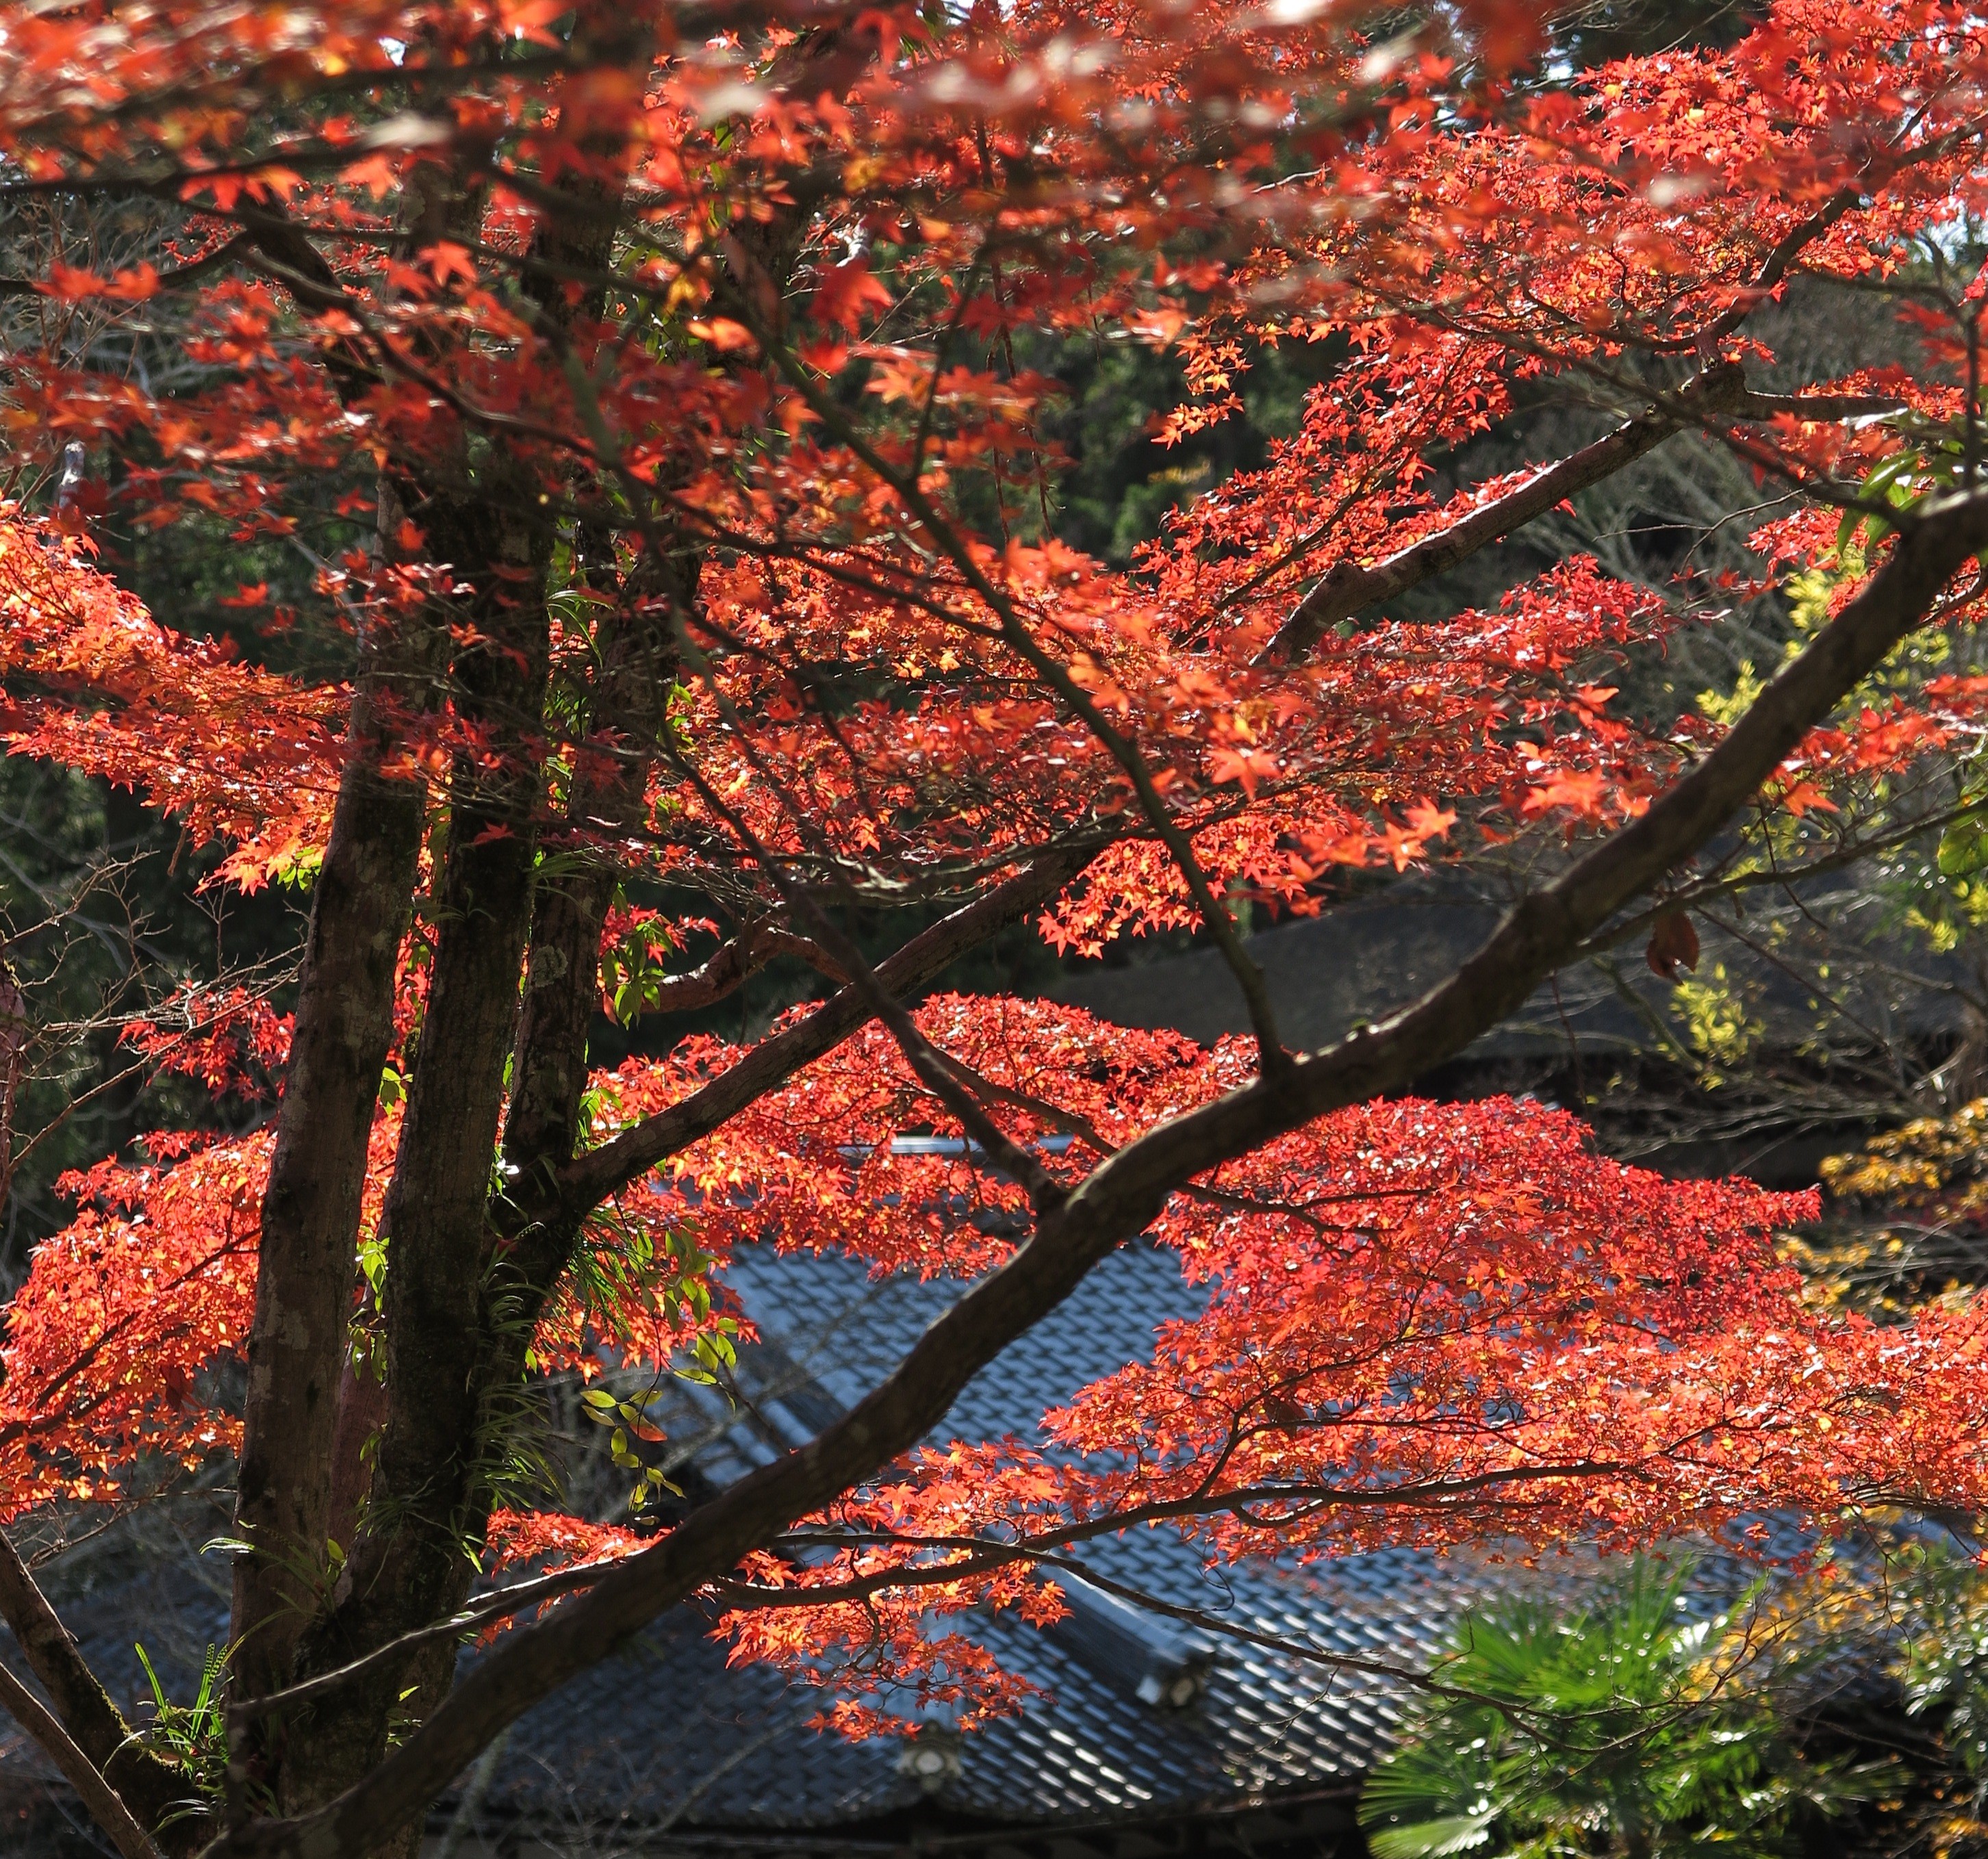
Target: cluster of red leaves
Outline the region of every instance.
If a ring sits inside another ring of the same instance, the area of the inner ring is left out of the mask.
[[[220,278],[192,313],[188,340],[225,372],[212,389],[155,401],[129,378],[24,357],[8,416],[52,434],[149,432],[163,461],[132,493],[161,522],[191,502],[250,535],[295,533],[292,486],[347,482],[340,510],[362,517],[375,464],[445,457],[467,413],[503,421],[513,468],[558,483],[575,433],[607,431],[625,479],[668,485],[678,519],[721,546],[700,587],[701,613],[729,653],[683,717],[682,739],[757,843],[798,857],[819,847],[918,874],[983,870],[1053,837],[1137,825],[1125,774],[987,608],[998,595],[1043,654],[1148,758],[1209,873],[1283,909],[1315,909],[1335,866],[1403,865],[1464,840],[1447,815],[1497,835],[1631,816],[1692,745],[1652,743],[1608,715],[1605,659],[1666,624],[1645,595],[1574,563],[1520,590],[1501,613],[1327,638],[1303,668],[1272,673],[1255,658],[1314,576],[1398,553],[1515,487],[1525,475],[1432,496],[1430,461],[1509,410],[1515,384],[1555,368],[1612,374],[1625,346],[1723,353],[1777,244],[1821,214],[1803,262],[1845,275],[1887,270],[1912,228],[1966,208],[1980,187],[1969,124],[1983,60],[1962,11],[1909,0],[1831,8],[1793,0],[1736,49],[1611,66],[1576,85],[1456,103],[1447,54],[1372,56],[1336,20],[1226,8],[1020,7],[935,39],[910,11],[865,15],[877,49],[799,90],[778,79],[783,33],[751,64],[733,42],[675,46],[668,16],[644,17],[663,57],[646,83],[591,70],[553,116],[499,63],[439,110],[524,173],[593,173],[587,133],[626,135],[655,248],[627,282],[688,317],[694,342],[626,345],[589,405],[493,286],[539,211],[498,174],[479,255],[445,245],[420,268],[382,253],[383,199],[422,155],[333,109],[255,156],[255,96],[382,66],[381,44],[473,65],[505,35],[543,36],[532,8],[376,5],[242,44],[230,8],[186,8],[144,35],[41,22],[12,58],[28,98],[68,71],[101,119],[0,107],[0,137],[33,172],[76,175],[140,147],[214,171],[188,197],[221,207],[221,183],[280,196],[298,221],[353,235],[331,248],[353,308],[296,323],[265,279]],[[938,507],[962,475],[1036,472],[1043,377],[959,361],[945,339],[881,340],[879,319],[920,289],[950,306],[944,325],[994,355],[1013,330],[1123,330],[1180,344],[1192,394],[1173,431],[1219,417],[1253,343],[1303,340],[1347,351],[1293,438],[1194,505],[1128,574],[1050,545],[974,541],[955,559],[880,465],[909,472]],[[228,871],[250,880],[308,850],[333,693],[226,690],[178,647],[157,652],[150,699],[183,732],[144,718],[154,794],[238,841]],[[749,214],[825,161],[848,171],[820,255],[784,371],[738,322],[702,318],[712,200]],[[1049,918],[1059,943],[1090,952],[1123,930],[1191,924],[1196,913],[1172,865],[1144,841],[1117,853]],[[130,779],[140,772],[114,718],[120,674],[85,634],[76,712],[47,711],[22,743]],[[352,549],[320,577],[350,612],[404,610],[448,580],[411,529],[383,556]],[[695,786],[660,775],[651,799],[658,820],[704,820],[712,833],[667,835],[653,868],[695,882],[703,860],[752,861]],[[1787,417],[1753,439],[1808,470],[1861,463],[1892,439]],[[857,446],[805,384],[856,365],[886,421]],[[359,333],[399,360],[346,406],[319,364]],[[1107,269],[1099,251],[1148,252],[1225,224],[1229,256]],[[409,757],[431,767],[478,741],[444,708],[410,734]],[[1010,278],[988,256],[992,231],[1069,252]],[[1222,169],[1158,157],[1221,123]],[[226,107],[191,78],[229,40]],[[100,282],[115,302],[150,288],[137,272]],[[459,360],[444,382],[420,361],[438,343]]]
[[[10,753],[43,756],[144,793],[154,806],[181,820],[196,843],[220,839],[230,847],[220,875],[250,890],[322,843],[336,780],[342,693],[309,688],[238,661],[221,645],[178,635],[154,621],[138,600],[11,512],[0,525],[0,735]],[[33,691],[32,701],[5,694],[19,688]]]
[[[1502,1536],[1625,1544],[1690,1530],[1737,1530],[1768,1506],[1827,1519],[1846,1505],[1914,1502],[1979,1479],[1956,1455],[1988,1404],[1988,1337],[1978,1319],[1946,1318],[1905,1331],[1816,1318],[1769,1243],[1773,1229],[1814,1217],[1814,1197],[1664,1178],[1597,1157],[1574,1118],[1529,1101],[1389,1103],[1339,1112],[1175,1197],[1151,1233],[1209,1293],[1203,1314],[1165,1327],[1150,1356],[1086,1388],[1030,1438],[934,1446],[813,1523],[874,1540],[741,1573],[781,1597],[764,1609],[720,1591],[740,1653],[850,1685],[883,1675],[981,1712],[1010,1708],[1019,1694],[972,1644],[921,1626],[928,1616],[998,1607],[1053,1616],[1059,1602],[1010,1553],[1017,1543],[1053,1547],[1138,1526],[1181,1529],[1215,1559],[1340,1553],[1408,1539],[1439,1546]],[[899,1132],[958,1133],[877,1032],[727,1125],[652,1191],[715,1254],[748,1242],[849,1251],[884,1269],[972,1273],[999,1262],[1019,1194],[970,1158],[894,1150]],[[1017,1134],[1073,1175],[1141,1129],[1233,1087],[1254,1067],[1241,1041],[1206,1052],[1171,1034],[1128,1033],[1044,1004],[948,998],[921,1011],[925,1033],[994,1084]],[[611,1087],[622,1115],[673,1102],[726,1055],[709,1048],[674,1065],[622,1067]],[[616,1545],[574,1521],[538,1520],[507,1554],[592,1557]],[[904,1584],[810,1609],[793,1594],[894,1572]],[[875,1727],[861,1702],[840,1710],[848,1728]]]
[[[121,1035],[121,1042],[157,1062],[162,1070],[198,1080],[216,1097],[267,1097],[289,1059],[293,1016],[275,1012],[266,998],[238,985],[215,990],[189,985],[144,1016],[127,1022]]]
[[[148,1460],[178,1460],[190,1466],[236,1445],[239,1425],[197,1384],[201,1372],[244,1347],[254,1296],[259,1203],[267,1163],[267,1137],[211,1144],[177,1164],[100,1164],[59,1184],[84,1203],[70,1225],[36,1249],[28,1278],[11,1300],[0,1354],[0,1522],[56,1498],[113,1499],[123,1473]]]
[[[1956,1449],[1983,1418],[1988,1360],[1976,1320],[1944,1317],[1902,1332],[1814,1317],[1767,1243],[1771,1229],[1813,1215],[1812,1198],[1660,1178],[1594,1155],[1574,1119],[1537,1104],[1375,1104],[1328,1117],[1175,1197],[1151,1233],[1209,1293],[1202,1314],[1163,1329],[1150,1355],[1083,1391],[1030,1439],[934,1445],[816,1521],[876,1540],[793,1564],[761,1557],[740,1578],[760,1589],[827,1587],[901,1570],[904,1583],[857,1600],[756,1608],[722,1590],[740,1657],[778,1658],[827,1682],[899,1683],[975,1714],[1013,1708],[1022,1693],[972,1640],[925,1626],[927,1615],[996,1606],[1050,1617],[1060,1603],[1012,1555],[976,1567],[996,1542],[1054,1543],[1155,1523],[1184,1530],[1215,1558],[1337,1552],[1408,1537],[1437,1545],[1503,1535],[1623,1542],[1734,1523],[1770,1504],[1826,1517],[1846,1502],[1947,1501],[1971,1475]],[[188,1398],[200,1370],[242,1347],[266,1139],[214,1144],[172,1167],[103,1165],[68,1184],[86,1203],[73,1225],[39,1250],[8,1323],[6,1514],[58,1494],[107,1494],[120,1467],[161,1453],[192,1458],[228,1445],[228,1422]],[[894,1137],[958,1130],[874,1027],[725,1125],[622,1204],[617,1232],[690,1232],[715,1274],[738,1244],[840,1249],[888,1270],[970,1274],[1006,1256],[1021,1197],[971,1154],[904,1153]],[[1173,1034],[1131,1033],[1044,1003],[944,996],[920,1010],[922,1031],[991,1084],[1011,1132],[1072,1177],[1132,1137],[1242,1082],[1255,1063],[1242,1041],[1205,1050]],[[664,1367],[715,1308],[709,1281],[670,1304],[632,1293],[619,1313],[562,1306],[541,1333],[548,1366]],[[735,1055],[705,1041],[602,1077],[596,1137],[680,1099]],[[587,1560],[631,1549],[628,1533],[546,1515],[500,1518],[491,1546],[499,1561]],[[374,1141],[375,1212],[396,1134],[384,1117]],[[881,1705],[837,1706],[845,1729],[877,1728]]]
[[[1175,645],[1153,600],[1079,557],[1010,548],[1003,559],[1007,594],[1090,701],[1164,771],[1168,798],[1212,879],[1238,879],[1281,908],[1313,911],[1332,867],[1405,864],[1426,857],[1470,799],[1482,827],[1501,814],[1506,833],[1557,809],[1594,823],[1634,814],[1675,764],[1675,751],[1608,715],[1608,688],[1586,683],[1574,671],[1660,631],[1663,614],[1647,593],[1573,559],[1489,612],[1425,625],[1385,624],[1326,641],[1303,668],[1273,675],[1249,663],[1260,631]],[[1016,653],[972,644],[952,616],[894,613],[798,570],[783,575],[776,605],[756,570],[711,574],[713,617],[756,653],[691,713],[705,772],[762,843],[800,855],[811,833],[850,857],[929,870],[935,860],[981,864],[1005,847],[1038,844],[1073,831],[1137,830],[1138,816],[1122,767],[1083,722],[1053,701]],[[1090,954],[1122,929],[1175,927],[1197,920],[1181,876],[1154,842],[1136,840],[1107,854],[1047,919],[1055,941]],[[867,668],[908,695],[861,701],[825,726],[786,662]],[[654,797],[658,810],[704,812],[698,793],[664,777]],[[719,727],[720,710],[765,718],[766,727],[743,741]]]
[[[550,1513],[522,1513],[503,1509],[492,1514],[487,1538],[493,1556],[500,1563],[545,1560],[556,1560],[566,1566],[591,1560],[606,1554],[626,1553],[641,1546],[644,1539],[634,1532],[610,1525],[586,1523]]]
[[[1523,480],[1434,492],[1430,461],[1508,411],[1516,384],[1554,369],[1611,381],[1628,348],[1709,360],[1760,353],[1738,330],[1787,240],[1836,276],[1883,275],[1916,232],[1986,205],[1976,118],[1988,54],[1971,12],[1929,0],[1783,0],[1738,49],[1613,66],[1575,85],[1458,96],[1448,51],[1372,54],[1323,8],[978,6],[940,35],[909,8],[865,15],[862,56],[788,82],[778,32],[756,62],[732,39],[678,46],[668,8],[631,5],[659,62],[527,76],[493,52],[520,38],[557,59],[542,0],[252,8],[200,0],[170,8],[32,12],[0,41],[0,150],[36,184],[178,171],[189,221],[156,255],[105,271],[52,265],[49,300],[127,316],[225,238],[244,201],[323,233],[341,302],[295,301],[265,276],[217,276],[180,332],[209,383],[171,396],[55,352],[11,357],[7,419],[18,434],[142,440],[157,458],[132,484],[141,521],[219,519],[238,539],[290,538],[309,500],[363,523],[380,468],[437,471],[471,431],[499,428],[517,482],[566,495],[573,465],[658,495],[683,533],[713,546],[695,617],[724,653],[672,716],[680,765],[656,776],[649,826],[595,849],[690,886],[830,851],[916,885],[977,879],[1062,837],[1126,836],[1048,915],[1067,948],[1195,916],[1096,720],[1134,744],[1215,881],[1308,910],[1335,867],[1403,866],[1466,836],[1633,816],[1697,741],[1653,742],[1611,715],[1600,664],[1668,624],[1643,593],[1568,562],[1488,613],[1329,633],[1301,666],[1259,662],[1304,586],[1431,538]],[[1821,1516],[1847,1501],[1977,1501],[1984,1360],[1978,1320],[1944,1314],[1885,1332],[1804,1312],[1766,1235],[1809,1205],[1740,1187],[1668,1183],[1595,1157],[1561,1114],[1501,1102],[1372,1104],[1324,1120],[1176,1196],[1154,1229],[1209,1302],[1019,1441],[932,1447],[824,1518],[881,1540],[741,1577],[783,1590],[901,1573],[866,1600],[739,1611],[739,1650],[811,1671],[888,1674],[977,1712],[1009,1707],[1016,1691],[965,1635],[927,1632],[931,1613],[1057,1604],[1021,1566],[977,1567],[983,1546],[1165,1523],[1220,1558],[1520,1533],[1627,1542],[1782,1505]],[[710,1275],[743,1242],[844,1249],[885,1270],[971,1273],[1006,1256],[1022,1197],[972,1156],[906,1154],[900,1134],[958,1131],[874,1027],[741,1113],[625,1198],[539,1338],[546,1366],[662,1365],[723,1307]],[[41,1250],[7,1320],[0,1516],[59,1494],[102,1494],[131,1463],[227,1448],[228,1421],[191,1398],[201,1368],[238,1350],[248,1320],[263,1138],[76,1177],[79,1216]],[[7,746],[144,788],[248,886],[308,857],[323,836],[344,701],[174,634],[19,520],[0,529],[0,587]],[[1002,356],[1017,330],[1178,342],[1191,394],[1169,437],[1223,417],[1255,343],[1325,341],[1344,357],[1290,441],[1196,504],[1127,573],[1008,533],[1015,489],[1054,465],[1037,433],[1047,383]],[[985,1079],[1009,1133],[1070,1175],[1246,1079],[1254,1058],[1026,1002],[941,998],[920,1010],[926,1036]],[[666,341],[595,329],[616,360],[595,379],[541,343],[502,287],[550,179],[607,181],[597,144],[623,140],[638,207],[624,298],[673,320]],[[779,333],[746,274],[739,321],[713,310],[712,228],[768,211],[818,174],[842,176]],[[384,203],[440,137],[488,154],[489,208],[478,240],[397,255]],[[455,583],[414,521],[320,572],[326,607],[388,624]],[[1919,712],[1859,720],[1811,743],[1787,789],[1918,755],[1979,701],[1954,682]],[[701,1041],[600,1079],[595,1137],[677,1101],[738,1056]],[[1788,417],[1726,436],[1794,474],[1866,469],[1897,440]],[[624,1553],[631,1540],[575,1519],[505,1516],[492,1544],[507,1559]],[[412,59],[478,81],[436,85],[432,117],[378,122],[337,100]],[[445,703],[407,730],[410,769],[487,752]],[[1765,539],[1788,559],[1826,557],[1835,519],[1810,514]],[[1466,9],[1493,72],[1530,42],[1490,6]],[[986,479],[1002,518],[977,538],[941,519]],[[614,742],[564,740],[548,725],[549,789]],[[195,1041],[183,1063],[230,1083],[242,1049]],[[585,600],[554,644],[561,666],[590,662]],[[394,1148],[391,1115],[375,1131],[370,1225]],[[916,340],[884,319],[925,298],[941,313]],[[610,927],[628,963],[656,940],[633,916]],[[404,964],[401,1029],[414,1025],[424,971]],[[258,1060],[277,1062],[280,1029],[248,1022]],[[333,392],[358,344],[370,384]]]
[[[242,1355],[254,1308],[260,1210],[273,1135],[266,1129],[238,1140],[167,1131],[149,1134],[137,1158],[108,1160],[60,1178],[57,1189],[79,1203],[70,1225],[34,1249],[27,1277],[8,1305],[0,1357],[0,1522],[56,1497],[113,1499],[132,1470],[179,1462],[191,1468],[238,1447],[240,1424],[202,1374]],[[359,1240],[374,1240],[400,1130],[397,1110],[382,1113],[373,1130]],[[260,1005],[249,1002],[243,1022],[280,1048],[280,1033]],[[190,1067],[205,1063],[197,1045],[184,1056]]]

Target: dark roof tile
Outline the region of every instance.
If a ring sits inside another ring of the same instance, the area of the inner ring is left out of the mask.
[[[1053,1823],[1193,1806],[1266,1788],[1312,1786],[1357,1776],[1385,1746],[1394,1715],[1388,1682],[1215,1637],[1205,1691],[1185,1709],[1140,1702],[1124,1670],[1104,1670],[1093,1636],[983,1617],[970,1628],[1006,1665],[1045,1694],[1021,1715],[957,1739],[935,1776],[909,1774],[898,1744],[847,1742],[806,1727],[825,1697],[764,1671],[727,1668],[722,1648],[681,1626],[650,1637],[643,1653],[604,1666],[524,1720],[517,1742],[531,1758],[508,1763],[491,1805],[536,1817],[590,1803],[595,1813],[672,1819],[681,1827],[822,1827],[864,1820],[919,1801],[1002,1821]],[[1209,1576],[1195,1548],[1169,1532],[1145,1529],[1086,1549],[1100,1571],[1168,1601],[1202,1608],[1251,1630],[1417,1665],[1434,1651],[1455,1612],[1483,1590],[1486,1572],[1473,1563],[1400,1550],[1329,1561],[1299,1573],[1248,1567]],[[965,1288],[955,1279],[874,1278],[861,1263],[837,1256],[779,1254],[769,1246],[746,1249],[733,1263],[729,1279],[775,1349],[741,1367],[776,1395],[804,1377],[837,1405],[851,1402],[901,1357],[929,1322]],[[1107,1259],[1064,1305],[972,1380],[941,1430],[949,1437],[1036,1438],[1042,1412],[1150,1347],[1158,1325],[1196,1310],[1202,1294],[1184,1283],[1174,1255],[1139,1244]],[[699,1469],[721,1480],[770,1443],[744,1444],[752,1421],[736,1415],[725,1438],[704,1445]],[[710,1431],[715,1409],[688,1388],[671,1394],[686,1430]]]

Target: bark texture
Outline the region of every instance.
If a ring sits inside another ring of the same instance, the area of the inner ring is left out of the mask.
[[[424,784],[384,772],[398,739],[398,719],[428,682],[431,646],[424,621],[412,619],[397,634],[370,644],[370,668],[355,696],[348,755],[313,901],[277,1137],[262,1210],[261,1262],[249,1345],[246,1428],[238,1483],[236,1533],[254,1551],[237,1556],[235,1573],[235,1684],[256,1695],[291,1677],[295,1648],[319,1601],[325,1562],[337,1401],[355,1285],[354,1256],[370,1129],[392,1033],[396,962],[411,908],[425,804]]]

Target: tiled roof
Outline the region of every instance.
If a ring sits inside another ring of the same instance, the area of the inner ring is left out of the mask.
[[[827,1697],[762,1666],[731,1667],[705,1621],[679,1612],[524,1717],[478,1784],[486,1817],[544,1829],[631,1824],[686,1840],[817,1845],[835,1832],[915,1813],[1023,1829],[1114,1826],[1324,1790],[1343,1797],[1388,1741],[1395,1712],[1385,1683],[1229,1641],[1204,1641],[1094,1591],[1072,1622],[1044,1631],[1009,1619],[980,1618],[970,1629],[1045,1694],[1018,1717],[962,1737],[935,1719],[912,1745],[891,1738],[854,1743],[810,1726]],[[874,1279],[856,1262],[762,1249],[740,1256],[730,1276],[769,1344],[741,1361],[749,1413],[686,1382],[671,1384],[666,1432],[695,1443],[697,1472],[721,1484],[816,1428],[874,1382],[964,1286],[957,1279]],[[1109,1578],[1263,1633],[1412,1665],[1435,1651],[1449,1619],[1494,1573],[1405,1550],[1345,1558],[1305,1574],[1237,1570],[1212,1579],[1177,1536],[1147,1531],[1087,1548],[1086,1560]],[[1100,1266],[1069,1301],[973,1380],[945,1423],[948,1437],[1033,1436],[1043,1410],[1149,1347],[1156,1325],[1196,1306],[1171,1254],[1135,1245]],[[93,1592],[63,1597],[87,1656],[122,1702],[145,1695],[133,1645],[142,1640],[173,1696],[190,1695],[205,1647],[225,1642],[227,1567],[220,1553],[198,1557],[189,1552],[110,1573]],[[19,1793],[46,1778],[46,1764],[0,1733],[0,1759]],[[1140,1698],[1139,1685],[1154,1671],[1194,1692],[1183,1707]]]
[[[1183,1820],[1226,1820],[1253,1804],[1344,1800],[1391,1739],[1398,1694],[1386,1679],[1220,1636],[1189,1633],[1092,1590],[1070,1621],[1041,1631],[1009,1618],[978,1617],[969,1629],[1043,1694],[1018,1716],[962,1737],[934,1719],[915,1741],[849,1742],[810,1726],[826,1696],[762,1666],[729,1667],[706,1621],[680,1611],[521,1719],[475,1786],[489,1820],[540,1828],[641,1827],[645,1840],[852,1854],[868,1849],[863,1829],[917,1820],[1012,1830],[1032,1859],[1080,1859],[1104,1847],[1129,1859],[1161,1847],[1108,1832],[1152,1823],[1173,1839]],[[768,1342],[741,1360],[744,1408],[684,1381],[670,1384],[664,1431],[691,1450],[698,1475],[722,1484],[814,1431],[875,1382],[964,1286],[957,1279],[874,1279],[843,1257],[778,1254],[750,1248],[735,1260],[730,1278]],[[1249,1567],[1212,1573],[1175,1535],[1150,1529],[1087,1546],[1085,1561],[1110,1580],[1282,1642],[1418,1666],[1436,1652],[1458,1611],[1510,1580],[1508,1568],[1401,1549],[1336,1559],[1296,1572]],[[1197,1307],[1169,1252],[1135,1244],[1099,1266],[1069,1300],[970,1382],[942,1430],[948,1438],[1032,1438],[1044,1410],[1148,1348],[1158,1324]],[[174,1695],[188,1695],[203,1648],[226,1634],[226,1567],[220,1556],[139,1570],[69,1604],[88,1657],[121,1700],[143,1695],[132,1642],[142,1638]],[[23,1783],[44,1766],[0,1733],[0,1766]],[[1082,1838],[1030,1847],[1031,1833],[1080,1829]],[[1711,1590],[1735,1585],[1708,1570]]]
[[[1020,1716],[960,1738],[935,1722],[911,1746],[890,1739],[854,1744],[806,1727],[825,1697],[760,1668],[727,1669],[722,1647],[680,1621],[527,1716],[487,1796],[489,1808],[536,1819],[604,1810],[682,1828],[830,1828],[921,1804],[1001,1822],[1062,1823],[1213,1806],[1227,1799],[1354,1783],[1388,1741],[1395,1714],[1386,1682],[1223,1638],[1189,1634],[1094,1590],[1072,1621],[1043,1631],[1009,1619],[982,1619],[971,1628],[1004,1664],[1046,1693]],[[739,1257],[731,1279],[772,1346],[741,1362],[750,1415],[685,1384],[664,1430],[698,1440],[698,1470],[722,1483],[800,1436],[865,1391],[964,1286],[956,1279],[871,1279],[863,1266],[838,1256],[779,1256],[764,1247]],[[1170,1533],[1147,1530],[1087,1548],[1086,1560],[1107,1577],[1264,1635],[1413,1665],[1432,1655],[1456,1611],[1487,1585],[1485,1569],[1405,1550],[1346,1558],[1299,1573],[1253,1569],[1208,1573],[1195,1550]],[[951,1438],[1033,1437],[1043,1410],[1149,1348],[1156,1325],[1196,1307],[1172,1254],[1140,1245],[1112,1256],[1061,1307],[973,1379],[945,1425]],[[1169,1704],[1148,1667],[1194,1694],[1184,1706]]]

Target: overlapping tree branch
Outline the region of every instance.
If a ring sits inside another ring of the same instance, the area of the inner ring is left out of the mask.
[[[1070,1295],[1092,1267],[1157,1215],[1171,1194],[1200,1174],[1332,1110],[1397,1090],[1496,1024],[1611,916],[1706,841],[1772,773],[1802,737],[1925,618],[1952,577],[1988,542],[1988,496],[1970,492],[1925,505],[1871,583],[1772,681],[1719,745],[1635,820],[1514,908],[1490,938],[1444,983],[1388,1019],[1153,1131],[1103,1163],[1040,1221],[1033,1238],[936,1320],[894,1371],[844,1416],[799,1451],[752,1474],[698,1509],[664,1540],[632,1557],[556,1615],[499,1646],[365,1783],[305,1819],[243,1826],[209,1849],[215,1859],[362,1851],[411,1818],[499,1730],[699,1587],[729,1575],[743,1556],[911,1447],[941,1419],[974,1373]]]

